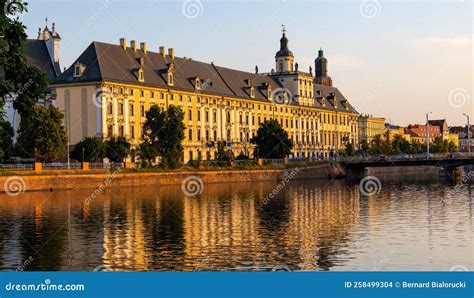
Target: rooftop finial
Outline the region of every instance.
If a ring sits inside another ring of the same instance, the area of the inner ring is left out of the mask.
[[[285,34],[286,32],[286,28],[284,24],[280,25],[282,26],[282,33]]]
[[[48,17],[46,16],[45,20],[46,28],[48,27]]]

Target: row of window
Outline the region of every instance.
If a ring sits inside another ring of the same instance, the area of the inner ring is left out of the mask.
[[[213,130],[213,138],[211,139],[210,131],[206,129],[204,137],[201,134],[201,130],[199,129],[194,133],[193,129],[188,129],[188,141],[211,141],[218,140],[217,131]],[[332,133],[325,132],[327,133],[320,133],[320,137],[325,145],[336,145],[336,136]],[[301,141],[305,144],[317,145],[317,140],[314,134],[310,134],[302,136]],[[244,142],[250,142],[250,132],[240,132],[239,139]],[[129,137],[132,139],[136,139],[135,129],[135,125],[133,123],[130,127],[130,133]],[[223,140],[232,141],[232,137],[231,130],[226,130]],[[118,125],[118,136],[125,137],[125,131],[123,125]],[[109,136],[113,135],[113,126],[109,124],[108,129],[108,134]],[[140,127],[140,138],[144,138],[144,132],[143,127]],[[342,144],[344,137],[341,135],[339,135],[339,144]],[[300,143],[300,138],[297,134],[295,138],[296,143]],[[293,140],[293,136],[290,136],[290,139]],[[255,131],[252,132],[255,134]]]

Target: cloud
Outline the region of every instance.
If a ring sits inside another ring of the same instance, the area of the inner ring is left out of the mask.
[[[464,47],[472,45],[474,35],[470,34],[465,34],[467,35],[462,35],[450,37],[419,37],[409,40],[410,44],[411,44],[417,48],[423,48],[430,47],[428,48],[437,47],[446,47],[450,48],[457,47]]]

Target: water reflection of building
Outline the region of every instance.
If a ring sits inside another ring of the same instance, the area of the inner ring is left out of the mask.
[[[290,221],[288,233],[288,245],[295,248],[299,254],[300,263],[296,265],[302,270],[327,270],[336,265],[338,255],[344,253],[359,216],[359,192],[352,188],[347,188],[339,181],[335,181],[324,187],[308,187],[307,185],[291,188],[288,194],[292,202],[290,205]],[[334,184],[338,184],[336,188]]]

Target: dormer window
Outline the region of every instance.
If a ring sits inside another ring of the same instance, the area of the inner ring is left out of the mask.
[[[83,72],[85,68],[86,67],[79,62],[76,62],[74,66],[74,72],[73,76],[76,77],[81,77],[83,74]]]
[[[196,77],[195,80],[195,89],[197,90],[201,90],[201,81],[199,77]]]
[[[267,96],[268,100],[272,101],[273,97],[272,99],[272,88],[270,84],[268,84],[267,87]]]
[[[143,68],[140,68],[138,71],[138,80],[139,82],[143,82],[145,81],[144,76],[144,72]]]
[[[174,74],[173,76],[174,71],[174,67],[175,67],[173,62],[169,64],[168,63],[167,76],[167,82],[168,86],[174,86]]]
[[[255,88],[252,86],[250,89],[250,96],[251,98],[255,98]]]

